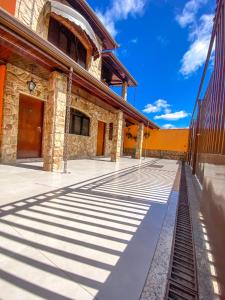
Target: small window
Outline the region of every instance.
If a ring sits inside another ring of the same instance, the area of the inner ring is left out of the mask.
[[[87,52],[87,51],[80,41],[78,39],[77,44],[77,54],[78,58],[77,59],[77,63],[83,67],[84,68],[86,68]]]
[[[70,53],[70,57],[74,60],[77,61],[78,60],[77,55],[77,48],[75,43],[71,43]]]
[[[109,140],[113,140],[113,123],[110,123],[109,126]]]
[[[85,136],[89,136],[89,123],[90,123],[89,119],[85,118],[83,118],[82,127],[81,134]]]
[[[70,114],[70,134],[73,134],[85,136],[89,136],[90,120],[91,119],[81,112],[72,108],[71,107]]]

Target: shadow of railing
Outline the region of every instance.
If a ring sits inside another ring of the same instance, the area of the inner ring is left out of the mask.
[[[151,164],[157,163],[151,162],[139,167],[128,168],[120,172],[114,173],[81,183],[28,198],[0,207],[1,240],[0,251],[3,258],[2,260],[0,276],[2,282],[7,282],[7,286],[4,290],[2,299],[11,293],[10,299],[17,299],[12,292],[15,287],[31,295],[35,295],[47,299],[94,299],[102,288],[109,285],[112,280],[115,284],[116,273],[120,272],[125,260],[130,260],[144,236],[144,232],[150,227],[150,218],[157,218],[162,206],[166,207],[176,173],[151,168]],[[154,240],[158,237],[153,235],[151,242],[154,246]],[[135,263],[131,260],[130,264]]]

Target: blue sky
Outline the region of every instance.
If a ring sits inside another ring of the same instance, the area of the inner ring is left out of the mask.
[[[88,0],[88,2],[97,13],[114,37],[120,46],[116,53],[119,58],[139,83],[138,88],[129,88],[129,102],[159,125],[166,128],[181,128],[188,127],[196,96],[206,55],[211,32],[213,15],[215,10],[215,0],[121,0]]]

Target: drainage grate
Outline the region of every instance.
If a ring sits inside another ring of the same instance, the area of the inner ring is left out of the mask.
[[[189,208],[189,203],[187,194],[187,190],[185,172],[185,164],[182,165],[181,175],[180,188],[178,208],[176,222],[170,266],[167,290],[165,298],[167,300],[193,300],[198,299],[196,264],[194,246],[193,240],[191,220]]]

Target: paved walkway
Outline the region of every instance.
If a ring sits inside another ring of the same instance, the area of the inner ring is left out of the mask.
[[[1,239],[0,250],[1,254],[0,259],[0,298],[4,300],[61,299],[71,299],[84,300],[88,299],[115,300],[139,300],[154,254],[166,214],[171,192],[179,165],[176,161],[149,159],[140,161],[124,158],[118,163],[112,163],[106,160],[77,160],[69,163],[70,174],[53,174],[44,172],[39,169],[40,163],[24,164],[17,166],[0,165],[0,184],[1,188],[0,205],[0,229]]]

